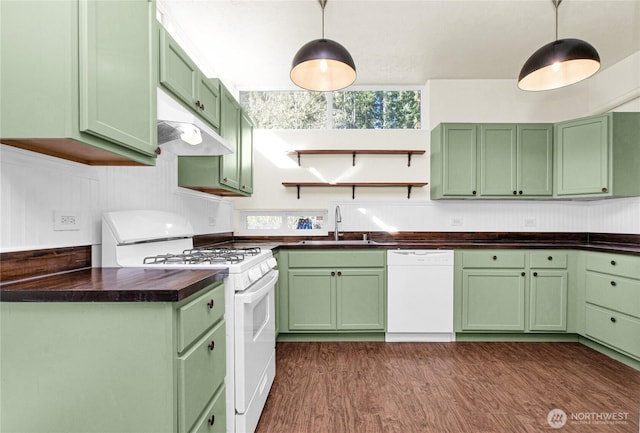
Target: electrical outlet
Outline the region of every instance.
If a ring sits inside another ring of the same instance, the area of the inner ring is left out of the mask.
[[[528,217],[524,219],[524,226],[527,227],[535,227],[537,226],[537,222],[536,218],[532,217]]]
[[[76,211],[54,211],[54,225],[53,227],[54,231],[65,231],[80,230],[80,213]]]
[[[209,216],[208,219],[208,225],[211,226],[215,226],[216,224],[216,218],[213,216]]]
[[[464,221],[463,218],[459,217],[453,217],[455,218],[451,218],[450,223],[451,226],[462,226]]]

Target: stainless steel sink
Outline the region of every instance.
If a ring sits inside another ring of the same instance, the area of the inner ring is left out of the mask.
[[[352,245],[390,245],[394,243],[377,242],[372,240],[311,240],[303,240],[297,243],[300,245],[343,245],[347,246]]]

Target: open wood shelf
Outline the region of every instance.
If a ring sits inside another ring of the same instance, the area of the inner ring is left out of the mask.
[[[322,182],[282,182],[282,185],[286,187],[297,187],[297,198],[300,199],[300,191],[301,187],[352,187],[352,199],[355,199],[355,187],[407,187],[407,198],[410,198],[412,187],[422,187],[427,185],[427,182],[340,182],[336,183]]]
[[[297,154],[298,164],[300,167],[301,163],[301,155],[316,155],[347,154],[352,155],[352,165],[355,166],[356,154],[370,154],[393,155],[407,155],[408,162],[407,166],[411,166],[411,159],[412,155],[423,155],[427,151],[421,150],[376,150],[332,149],[303,149],[299,150],[293,150],[286,153],[292,155]]]

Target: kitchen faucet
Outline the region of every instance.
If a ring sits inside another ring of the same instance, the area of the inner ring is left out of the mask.
[[[339,240],[339,225],[342,221],[341,213],[339,205],[336,205],[335,212],[335,216],[334,221],[335,219],[334,236],[334,240],[337,241]]]

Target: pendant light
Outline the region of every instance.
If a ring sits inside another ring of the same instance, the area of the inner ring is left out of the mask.
[[[564,39],[558,40],[558,7],[563,0],[551,0],[555,7],[556,31],[556,40],[542,47],[532,54],[523,66],[518,79],[518,87],[523,90],[532,91],[550,90],[570,85],[586,79],[596,73],[600,68],[600,57],[595,48],[587,42],[577,39]]]
[[[311,41],[301,47],[293,58],[290,79],[298,86],[305,89],[315,91],[333,91],[342,89],[352,84],[356,78],[356,70],[354,61],[348,51],[340,43],[324,38],[324,12],[327,0],[319,0],[322,10],[322,38]]]

